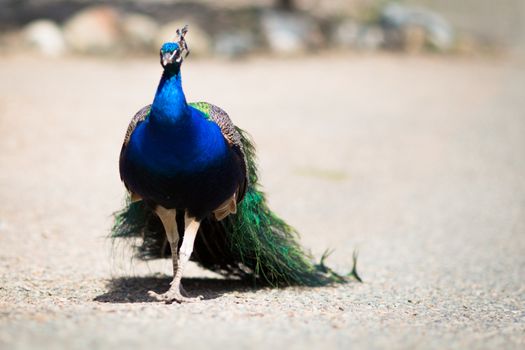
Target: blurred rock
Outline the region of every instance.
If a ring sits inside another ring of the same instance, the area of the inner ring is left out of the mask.
[[[335,25],[331,32],[331,41],[337,46],[341,47],[352,48],[356,47],[362,27],[359,23],[351,19],[345,19]]]
[[[186,24],[188,24],[188,32],[186,35],[187,43],[192,55],[201,56],[206,56],[211,53],[212,43],[210,36],[199,26],[193,22],[185,21],[173,21],[162,26],[157,34],[155,41],[156,47],[160,49],[163,43],[176,40],[176,30],[181,28]]]
[[[155,45],[155,40],[160,27],[153,18],[145,15],[133,13],[125,16],[122,21],[122,28],[128,48],[147,51],[153,49]]]
[[[109,6],[94,6],[80,11],[67,21],[64,27],[64,34],[67,44],[75,51],[81,53],[108,53],[113,52],[122,45],[122,34],[120,18],[118,12],[113,8]]]
[[[277,53],[284,54],[292,54],[303,53],[312,48],[318,47],[323,44],[323,36],[318,24],[312,19],[298,13],[288,12],[269,11],[262,14],[261,19],[261,28],[263,35],[271,50]]]
[[[393,3],[385,7],[381,14],[381,23],[385,31],[386,46],[395,49],[400,49],[421,50],[423,46],[429,46],[440,51],[448,51],[453,47],[455,38],[455,33],[448,21],[438,14],[432,11],[417,7],[411,7]]]
[[[60,56],[66,52],[66,46],[62,32],[59,26],[54,22],[50,20],[37,20],[28,24],[23,30],[23,37],[25,44],[35,49],[40,53],[49,56]]]
[[[369,25],[371,26],[363,26],[358,38],[357,47],[364,50],[376,50],[381,48],[384,44],[385,39],[383,30],[377,26]]]
[[[427,42],[427,34],[424,28],[418,25],[409,25],[402,28],[402,35],[404,42],[404,50],[410,53],[421,53],[426,48]]]
[[[361,24],[351,19],[345,19],[345,20],[337,24],[332,31],[331,38],[332,43],[339,47],[356,49],[373,50],[379,49],[384,44],[384,36],[383,31],[380,27]]]
[[[219,55],[224,56],[231,58],[236,58],[241,57],[247,54],[253,50],[256,46],[256,41],[255,37],[252,33],[245,31],[240,31],[234,32],[221,33],[217,35],[214,41],[214,52]]]
[[[455,42],[454,52],[464,55],[475,55],[483,52],[487,53],[494,49],[494,45],[487,44],[483,45],[482,41],[475,37],[464,33],[461,33],[457,38]]]

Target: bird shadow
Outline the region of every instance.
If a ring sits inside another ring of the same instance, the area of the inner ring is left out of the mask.
[[[148,291],[153,291],[157,293],[163,293],[169,289],[172,278],[167,276],[155,276],[151,277],[120,277],[110,280],[107,285],[107,291],[104,293],[95,297],[94,301],[106,303],[132,303],[155,302],[158,301],[148,295]],[[249,292],[258,289],[248,282],[243,280],[211,278],[183,278],[182,283],[190,297],[202,296],[204,300],[216,299],[225,294],[233,292]]]

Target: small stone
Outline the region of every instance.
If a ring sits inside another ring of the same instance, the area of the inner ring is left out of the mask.
[[[362,29],[361,25],[355,21],[351,19],[347,19],[335,25],[334,29],[332,30],[331,39],[334,44],[340,47],[355,48],[357,45],[361,29]]]
[[[80,11],[67,21],[64,28],[64,35],[68,44],[74,51],[82,53],[109,53],[114,51],[121,45],[122,33],[120,18],[118,12],[113,8],[109,6],[94,6]]]
[[[403,28],[402,32],[404,39],[404,48],[406,52],[413,53],[418,53],[423,52],[425,48],[427,43],[427,38],[425,29],[423,27],[416,25],[408,25]]]
[[[384,34],[382,29],[377,26],[364,26],[360,32],[358,39],[357,45],[359,49],[370,50],[376,50],[383,46],[384,42]]]
[[[261,24],[264,37],[271,50],[280,54],[294,54],[303,53],[308,50],[322,45],[323,37],[318,24],[312,19],[301,14],[277,11],[269,11],[264,13],[261,18]]]
[[[332,32],[331,37],[332,42],[337,46],[344,48],[348,48],[364,50],[375,50],[380,48],[384,42],[384,36],[383,31],[380,27],[371,25],[364,25],[350,19],[346,19],[335,26]]]
[[[455,34],[453,29],[449,22],[440,15],[435,12],[423,8],[407,6],[395,3],[389,5],[384,8],[381,14],[381,23],[386,33],[386,41],[387,47],[396,49],[417,50],[421,50],[423,46],[427,47],[431,47],[440,51],[445,51],[449,50],[453,47],[455,39]]]
[[[205,56],[211,54],[211,38],[202,28],[193,22],[185,21],[173,21],[162,26],[157,34],[155,41],[156,46],[160,49],[163,43],[177,40],[176,31],[187,24],[188,26],[188,32],[185,37],[192,56],[194,55],[199,56]]]
[[[247,54],[255,48],[255,36],[248,32],[241,31],[235,32],[222,33],[216,36],[214,46],[214,50],[217,54],[222,56],[226,56],[230,58],[237,58],[243,56]]]
[[[26,44],[36,50],[40,53],[47,56],[60,56],[66,52],[66,46],[62,32],[59,26],[54,22],[50,20],[37,20],[28,24],[23,31],[23,37]]]
[[[155,40],[160,27],[153,18],[145,15],[133,13],[124,16],[122,23],[122,29],[128,46],[133,49],[146,50],[152,49],[155,45]]]

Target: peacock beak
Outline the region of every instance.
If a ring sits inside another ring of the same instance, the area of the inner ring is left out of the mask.
[[[177,50],[172,53],[168,52],[162,54],[161,58],[161,62],[163,66],[177,62],[179,62],[178,57],[179,59],[180,55],[179,50]]]

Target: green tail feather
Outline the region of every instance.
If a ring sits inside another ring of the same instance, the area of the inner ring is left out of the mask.
[[[232,215],[225,219],[225,225],[229,236],[232,251],[238,254],[241,263],[249,267],[253,272],[255,278],[261,279],[272,285],[321,285],[333,282],[342,282],[345,278],[329,271],[324,272],[320,265],[313,265],[311,256],[302,250],[297,240],[297,232],[271,211],[267,205],[265,196],[258,188],[257,169],[255,159],[255,149],[245,133],[239,129],[248,165],[249,181],[248,191],[239,206],[237,215]]]
[[[266,202],[265,196],[258,188],[258,181],[254,147],[245,133],[239,128],[248,166],[249,180],[248,190],[243,200],[239,205],[237,214],[229,216],[217,225],[201,225],[200,235],[205,244],[196,243],[194,253],[197,261],[203,266],[225,275],[235,275],[252,280],[256,283],[268,284],[272,286],[293,285],[319,286],[334,283],[345,283],[350,275],[360,280],[354,268],[349,276],[339,275],[325,265],[324,261],[328,254],[324,254],[319,264],[313,263],[311,255],[303,250],[299,244],[297,232],[271,211]],[[132,203],[128,201],[125,208],[115,214],[115,221],[112,231],[112,237],[143,237],[142,244],[137,247],[138,256],[143,259],[159,258],[169,256],[169,247],[165,243],[165,236],[159,221],[149,208],[141,202]],[[210,246],[222,246],[212,252]],[[217,234],[217,229],[222,230],[222,235]],[[215,232],[211,232],[210,227],[214,227]]]

